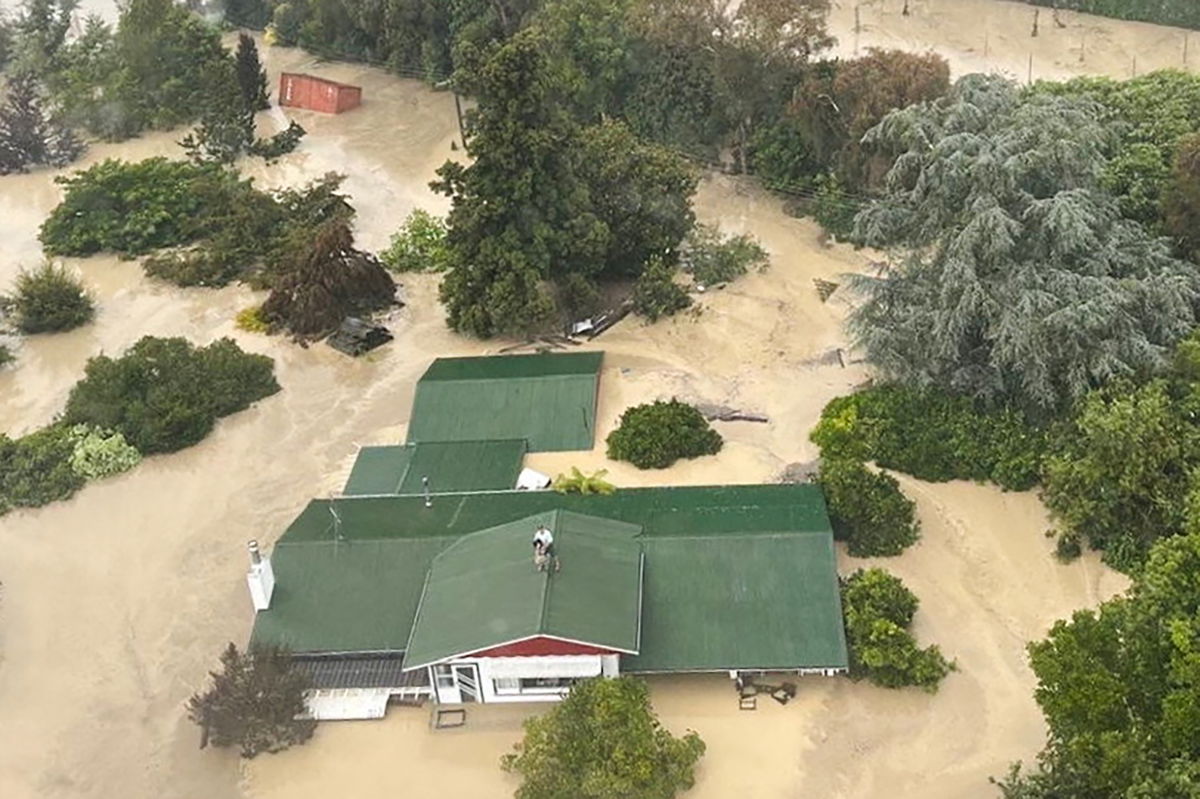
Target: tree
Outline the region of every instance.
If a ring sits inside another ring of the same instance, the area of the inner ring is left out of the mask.
[[[269,109],[270,105],[266,74],[260,62],[256,45],[252,37],[242,32],[239,36],[235,58],[237,82],[240,89],[244,104],[251,112]]]
[[[86,424],[120,433],[143,454],[175,451],[199,442],[210,432],[217,419],[249,407],[252,403],[280,390],[273,374],[273,363],[270,357],[245,353],[230,339],[220,339],[205,347],[196,347],[183,338],[143,337],[118,358],[100,355],[90,358],[85,368],[85,376],[70,391],[63,419],[69,424]]]
[[[94,314],[94,303],[77,277],[61,266],[46,262],[36,270],[20,272],[16,281],[12,302],[17,318],[18,327],[25,333],[58,332],[73,329],[91,320]]]
[[[822,459],[818,480],[826,499],[835,538],[846,541],[849,554],[856,557],[894,556],[900,554],[920,537],[915,516],[915,504],[902,493],[896,480],[888,474],[869,471],[861,462],[845,459]]]
[[[632,298],[634,312],[651,322],[655,322],[661,317],[671,316],[678,312],[691,306],[692,300],[685,289],[674,281],[674,268],[661,259],[652,259],[635,282]]]
[[[1182,254],[1194,263],[1200,263],[1200,132],[1180,139],[1169,183],[1164,194],[1165,231],[1174,237]]]
[[[524,721],[525,737],[502,761],[504,769],[521,775],[522,783],[515,794],[520,799],[671,799],[694,784],[694,767],[704,753],[705,745],[694,731],[677,738],[662,726],[651,708],[646,684],[638,678],[625,676],[614,679],[594,678],[577,683],[568,695],[548,713]]]
[[[1199,285],[1194,269],[1171,257],[1166,241],[1149,236],[1140,226],[1120,217],[1116,203],[1098,187],[1110,137],[1094,103],[1086,100],[1020,93],[1014,84],[999,78],[975,75],[962,78],[944,99],[894,112],[866,136],[867,143],[902,152],[888,176],[886,196],[857,215],[854,234],[863,244],[892,248],[893,266],[853,282],[864,298],[849,320],[855,340],[883,375],[917,387],[936,385],[989,401],[1008,399],[1041,413],[1062,407],[1096,385],[1116,377],[1145,377],[1166,366],[1172,346],[1191,329]]]
[[[188,717],[207,731],[209,743],[219,747],[237,746],[243,758],[252,758],[263,752],[274,753],[305,742],[312,736],[317,723],[307,716],[305,694],[312,682],[306,673],[295,667],[288,653],[279,649],[254,647],[243,653],[231,642],[220,657],[221,670],[210,673],[212,685],[206,692],[193,695],[188,702]]]
[[[444,220],[418,208],[409,213],[401,227],[392,237],[388,248],[380,253],[380,259],[388,269],[398,272],[437,272],[444,271],[448,264],[448,254],[446,244],[446,226]]]
[[[43,109],[36,78],[29,72],[20,72],[9,77],[4,105],[0,109],[0,175],[26,171],[32,166],[63,166],[77,158],[85,148],[73,131],[49,120]]]
[[[918,599],[899,579],[880,569],[860,569],[842,581],[841,594],[851,666],[851,677],[857,679],[865,678],[877,685],[892,688],[917,686],[929,692],[935,692],[942,678],[955,668],[955,664],[946,660],[936,644],[921,650],[908,630],[918,606]]]
[[[697,283],[710,287],[730,282],[744,274],[752,267],[761,272],[767,268],[769,262],[767,253],[753,237],[746,234],[724,237],[715,226],[697,225],[689,231],[682,247],[681,258],[683,269],[692,274]]]
[[[210,89],[203,99],[204,107],[200,115],[198,126],[179,142],[195,163],[209,162],[229,164],[248,151],[254,143],[254,109],[246,104],[242,89],[237,84],[233,65],[223,61],[210,64],[200,75]]]
[[[607,456],[614,460],[626,460],[641,469],[670,467],[679,458],[691,458],[718,453],[723,445],[722,439],[698,410],[692,406],[674,399],[633,406],[623,413],[618,426],[607,437]]]
[[[1046,459],[1043,499],[1066,532],[1083,536],[1092,547],[1105,550],[1105,561],[1127,571],[1141,564],[1151,544],[1159,537],[1179,532],[1183,527],[1184,503],[1193,470],[1200,462],[1200,428],[1192,421],[1200,407],[1200,397],[1193,390],[1176,397],[1165,380],[1156,380],[1138,388],[1118,385],[1091,393],[1083,400],[1074,420],[1062,427],[1052,442],[1051,455]]]
[[[21,69],[39,73],[45,71],[67,39],[73,14],[80,0],[25,0],[20,4],[21,10],[13,24],[17,60]]]
[[[1084,610],[1056,623],[1045,640],[1029,644],[1030,663],[1039,682],[1034,694],[1049,727],[1049,738],[1033,772],[1023,776],[1015,766],[1000,787],[1008,799],[1049,799],[1080,796],[1183,799],[1195,795],[1200,749],[1194,732],[1200,721],[1200,626],[1200,536],[1194,533],[1158,541],[1126,595],[1104,602],[1097,611]]]
[[[333,331],[347,316],[365,313],[386,307],[394,303],[395,285],[385,269],[375,257],[353,248],[353,237],[346,222],[337,219],[319,228],[311,239],[298,246],[290,256],[291,263],[282,267],[280,275],[262,308],[262,317],[274,327],[288,329],[297,340],[318,339]]]

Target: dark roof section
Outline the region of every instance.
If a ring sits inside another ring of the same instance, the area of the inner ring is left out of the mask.
[[[346,657],[325,656],[321,657],[297,657],[293,659],[295,667],[307,673],[312,681],[312,687],[316,689],[399,688],[406,687],[420,687],[429,685],[428,671],[423,669],[407,672],[403,671],[403,660],[402,656],[362,657]]]
[[[362,447],[343,491],[345,495],[424,494],[422,477],[429,476],[431,493],[514,489],[526,448],[524,439],[485,441],[429,442],[398,445]]]
[[[439,553],[432,562],[406,651],[407,668],[419,668],[457,656],[536,636],[550,636],[626,652],[637,652],[640,623],[641,589],[641,547],[637,539],[640,527],[554,510],[467,535]],[[531,538],[540,524],[553,530],[556,553],[565,565],[560,571],[537,571],[532,561]]]
[[[296,653],[402,652],[407,642],[428,567],[437,553],[453,542],[455,538],[429,539],[353,540],[296,542],[280,541],[270,553],[276,581],[270,607],[257,613],[251,641],[255,643],[282,646]]]
[[[752,533],[695,538],[681,537],[643,539],[646,553],[642,645],[638,655],[622,658],[622,672],[654,672],[791,669],[800,668],[847,668],[847,657],[833,544],[829,533]]]
[[[436,359],[422,376],[421,381],[501,380],[572,375],[593,375],[599,372],[603,356],[603,351],[556,354],[539,354],[445,358]]]
[[[610,495],[561,495],[552,491],[514,491],[468,493],[434,497],[432,508],[425,508],[421,496],[353,497],[313,500],[287,529],[282,540],[290,542],[333,539],[333,520],[328,507],[334,502],[341,522],[341,534],[348,539],[456,537],[540,513],[558,509],[640,525],[645,536],[696,536],[767,531],[828,532],[829,524],[823,496],[816,485],[787,485],[699,486],[651,488],[623,488]]]
[[[602,352],[568,354],[442,359],[435,361],[418,383],[408,430],[408,442],[525,439],[530,451],[591,450],[594,441],[596,405]]]

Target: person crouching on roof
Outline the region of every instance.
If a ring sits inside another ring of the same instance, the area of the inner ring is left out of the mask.
[[[553,564],[554,571],[558,571],[561,566],[555,552],[553,535],[549,528],[544,525],[539,525],[533,536],[534,562],[539,572]]]

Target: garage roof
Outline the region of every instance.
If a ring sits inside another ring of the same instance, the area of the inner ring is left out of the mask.
[[[422,477],[428,476],[432,493],[514,489],[527,445],[522,439],[489,441],[422,442],[415,444],[362,447],[343,491],[345,495],[423,494]]]
[[[554,510],[465,536],[435,556],[427,577],[405,657],[405,669],[418,668],[457,656],[537,636],[549,636],[627,652],[637,652],[640,622],[642,554],[636,538],[639,527]],[[534,530],[543,523],[554,531],[556,553],[564,565],[560,571],[537,571],[532,563],[531,541]]]
[[[435,360],[418,383],[408,434],[408,442],[514,439],[526,439],[530,451],[591,450],[594,441],[596,402],[602,352],[471,358],[445,358]]]

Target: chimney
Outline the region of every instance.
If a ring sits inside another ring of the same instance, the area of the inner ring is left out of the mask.
[[[269,608],[275,582],[273,572],[269,558],[262,555],[255,539],[248,542],[251,563],[247,576],[247,580],[253,604],[256,612]]]

